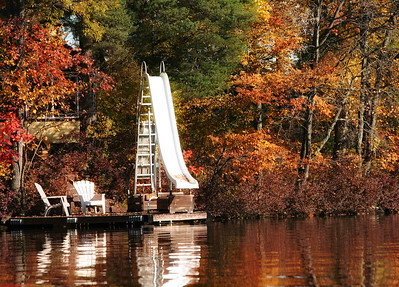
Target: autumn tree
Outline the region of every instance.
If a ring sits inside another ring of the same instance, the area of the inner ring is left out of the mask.
[[[92,60],[80,54],[78,50],[72,50],[66,46],[59,28],[44,28],[34,21],[20,18],[11,18],[8,22],[1,22],[1,38],[0,48],[3,52],[0,56],[1,99],[0,106],[4,114],[9,111],[10,107],[14,109],[21,126],[26,131],[28,123],[28,116],[47,112],[50,105],[59,105],[66,110],[65,101],[77,87],[77,83],[66,77],[67,73],[72,71],[77,74],[88,75],[92,83],[91,88],[110,90],[111,79],[94,68]],[[25,160],[24,156],[26,144],[22,136],[12,143],[18,157],[14,160],[13,167],[14,172],[13,183],[13,189],[20,191],[22,203],[24,199],[24,176]]]
[[[34,21],[50,29],[61,27],[61,31],[68,34],[62,35],[70,47],[73,54],[76,47],[80,54],[89,55],[94,61],[91,65],[112,76],[116,82],[115,89],[111,92],[103,92],[95,87],[93,82],[87,74],[73,72],[74,78],[78,76],[81,86],[74,88],[74,91],[78,90],[79,100],[81,131],[86,131],[88,136],[87,140],[91,139],[99,149],[113,161],[118,161],[121,169],[131,168],[130,162],[134,144],[131,138],[135,138],[131,132],[135,122],[136,108],[135,110],[138,82],[138,68],[133,57],[135,52],[127,44],[127,39],[132,28],[125,1],[57,1],[47,0],[45,1],[8,1],[7,5],[0,7],[2,14],[5,19],[11,15],[23,15],[26,21]],[[54,145],[46,145],[48,150]],[[123,151],[118,147],[124,146]],[[36,114],[42,114],[42,110]],[[116,152],[111,152],[115,148]]]
[[[304,82],[299,71],[295,69],[295,55],[301,51],[304,39],[301,33],[304,26],[303,17],[305,10],[299,5],[278,1],[264,1],[258,0],[256,4],[257,10],[257,20],[252,25],[248,33],[248,48],[242,59],[243,70],[234,77],[233,84],[238,95],[253,112],[254,126],[258,132],[268,133],[275,135],[285,127],[290,126],[297,121],[304,105],[303,97],[292,96],[304,90],[299,84]],[[275,145],[274,152],[278,153],[279,148],[285,149],[281,146]],[[260,173],[259,184],[263,181]],[[262,168],[272,168],[266,165]],[[295,85],[298,91],[295,92]],[[296,133],[291,130],[291,134]]]
[[[375,144],[378,137],[377,126],[378,111],[381,106],[381,95],[386,99],[390,99],[397,88],[397,84],[392,72],[396,69],[397,65],[394,59],[396,52],[395,42],[392,37],[397,33],[395,24],[397,20],[398,7],[396,3],[391,1],[343,1],[340,17],[335,22],[340,24],[330,31],[332,38],[337,39],[334,50],[338,60],[337,66],[340,73],[340,85],[336,85],[335,92],[343,101],[339,109],[341,113],[335,129],[335,148],[334,153],[336,157],[348,148],[356,148],[357,154],[366,174],[370,171],[372,159],[376,156],[376,148]]]
[[[397,52],[395,36],[398,32],[397,27],[397,22],[399,10],[399,4],[395,1],[359,1],[359,37],[360,43],[359,48],[361,63],[360,97],[359,104],[359,115],[357,149],[360,158],[363,158],[366,174],[370,169],[372,160],[375,156],[376,148],[378,110],[380,105],[381,97],[391,96],[393,91],[397,90],[397,81],[392,76],[397,68],[397,62],[395,59]]]
[[[292,17],[292,15],[301,15],[302,11],[297,7],[280,2],[259,0],[254,3],[256,3],[257,19],[251,26],[251,28],[247,33],[248,40],[247,49],[242,58],[243,69],[239,75],[235,77],[236,81],[234,83],[237,87],[239,93],[245,93],[248,101],[256,105],[257,115],[257,130],[261,130],[264,122],[270,121],[267,118],[263,107],[273,101],[279,102],[278,98],[271,99],[274,93],[277,97],[278,92],[284,85],[284,79],[292,68],[294,63],[292,55],[294,55],[298,50],[302,41],[300,34],[301,25],[298,25],[299,18]],[[268,83],[263,84],[259,81],[267,81]]]

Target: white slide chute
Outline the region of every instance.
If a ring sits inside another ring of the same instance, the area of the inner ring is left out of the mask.
[[[167,74],[161,71],[160,76],[150,76],[147,72],[146,75],[149,85],[153,114],[155,122],[157,141],[161,158],[163,163],[164,168],[170,182],[174,185],[176,189],[194,189],[198,188],[198,182],[190,174],[185,164],[182,152],[177,128],[171,91],[169,80]]]

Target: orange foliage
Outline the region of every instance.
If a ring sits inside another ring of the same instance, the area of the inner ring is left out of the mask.
[[[238,134],[227,134],[219,137],[209,136],[216,150],[215,154],[221,155],[226,164],[223,170],[223,176],[227,181],[244,182],[255,177],[265,170],[270,171],[290,166],[293,162],[293,161],[288,150],[281,145],[272,142],[272,138],[263,131],[257,132],[253,132]]]
[[[15,107],[23,107],[35,114],[38,108],[46,107],[49,103],[63,105],[63,99],[71,95],[76,88],[77,83],[66,76],[68,72],[87,76],[90,80],[90,87],[94,89],[111,90],[113,82],[111,78],[98,70],[93,65],[93,60],[86,56],[80,54],[78,50],[73,50],[65,45],[60,29],[50,29],[42,27],[37,23],[22,23],[23,19],[10,19],[7,23],[0,21],[0,48],[5,52],[0,55],[0,65],[1,91],[2,99],[0,104],[11,104]]]
[[[291,69],[283,72],[281,71],[270,72],[266,74],[252,73],[242,72],[233,78],[232,82],[243,101],[255,103],[261,103],[272,107],[269,111],[267,116],[277,117],[281,118],[287,114],[292,114],[305,111],[308,104],[306,100],[306,94],[316,88],[323,88],[334,85],[337,79],[335,66],[336,60],[334,57],[329,57],[328,60],[322,61],[315,68],[306,67],[299,69]],[[315,105],[311,107],[327,118],[332,116],[332,112],[336,108],[324,98],[323,91],[320,89],[315,98]]]
[[[381,169],[398,174],[399,172],[398,164],[399,162],[399,135],[387,132],[386,132],[383,137],[384,138],[380,137],[380,144],[384,147],[379,149],[378,160],[378,164]]]

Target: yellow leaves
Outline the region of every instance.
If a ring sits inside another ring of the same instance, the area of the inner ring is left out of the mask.
[[[112,136],[116,136],[116,131],[114,128],[114,123],[111,119],[107,117],[102,114],[98,114],[98,119],[95,125],[89,125],[87,129],[87,135],[92,138],[99,140],[103,140]]]
[[[80,16],[83,20],[84,27],[83,31],[86,36],[96,41],[101,41],[102,37],[105,32],[104,26],[99,22],[95,20],[96,16],[104,16],[109,9],[113,7],[117,7],[119,5],[118,1],[106,0],[86,0],[84,1],[72,1],[73,5],[72,8],[76,14]]]
[[[83,29],[83,33],[90,38],[91,38],[98,42],[102,39],[102,37],[105,32],[105,30],[103,26],[98,22],[94,20],[86,20],[85,23],[86,28]]]
[[[7,180],[11,178],[12,174],[12,165],[7,163],[3,162],[0,161],[0,178],[5,179]],[[3,150],[0,150],[0,154],[2,151]]]
[[[270,17],[271,7],[271,6],[268,0],[256,0],[255,2],[257,7],[258,21],[260,22],[264,21],[268,21]]]
[[[298,25],[298,9],[294,3],[288,3],[285,1],[277,1],[257,0],[255,2],[257,10],[257,21],[251,25],[251,29],[248,33],[248,50],[243,56],[242,63],[248,69],[253,72],[269,72],[275,70],[281,70],[289,68],[293,63],[293,52],[302,48],[301,44],[304,40],[301,35],[300,30],[300,25]]]

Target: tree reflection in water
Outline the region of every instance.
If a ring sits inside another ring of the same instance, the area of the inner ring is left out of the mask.
[[[399,286],[399,214],[388,216],[364,216],[348,217],[245,221],[233,222],[211,222],[207,224],[190,225],[149,226],[136,229],[37,231],[32,230],[0,232],[1,249],[0,254],[0,285],[59,285],[63,286],[80,285],[147,286],[237,286],[241,285],[256,286]]]

